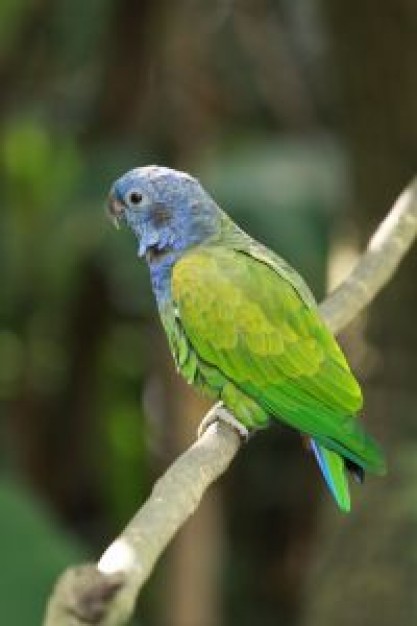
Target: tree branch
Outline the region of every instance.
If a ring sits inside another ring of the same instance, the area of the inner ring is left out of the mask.
[[[351,273],[334,292],[327,297],[320,306],[320,311],[327,324],[335,334],[348,325],[375,297],[393,275],[402,259],[408,251],[416,238],[417,230],[417,176],[402,193],[369,242],[367,249],[362,255]]]
[[[125,624],[131,615],[141,588],[151,573],[157,559],[180,527],[196,509],[205,491],[227,468],[239,449],[241,442],[239,435],[228,425],[220,421],[212,424],[198,441],[179,457],[155,485],[150,496],[121,534],[104,553],[98,563],[70,568],[60,578],[48,603],[44,626],[79,626],[87,624],[102,626],[119,626]],[[372,301],[379,291],[390,279],[415,239],[417,232],[417,177],[401,195],[370,241],[368,247],[349,276],[320,306],[320,312],[333,332],[339,332]]]

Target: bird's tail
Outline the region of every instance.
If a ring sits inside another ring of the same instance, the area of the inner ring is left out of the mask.
[[[350,512],[350,497],[348,480],[346,470],[345,459],[337,453],[328,449],[313,439],[310,439],[310,445],[318,464],[324,479],[331,493],[342,511],[346,512]]]

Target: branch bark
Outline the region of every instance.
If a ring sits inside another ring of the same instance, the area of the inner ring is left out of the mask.
[[[48,603],[44,626],[79,626],[87,624],[102,626],[122,626],[132,615],[141,588],[151,573],[158,558],[177,531],[196,509],[207,488],[227,469],[240,447],[241,441],[236,431],[220,420],[210,426],[201,438],[177,459],[155,485],[150,496],[121,534],[107,549],[98,562],[67,569],[60,578]],[[332,331],[336,334],[365,308],[394,274],[401,260],[414,242],[417,232],[417,177],[400,196],[370,241],[368,247],[349,276],[320,306],[320,312]]]

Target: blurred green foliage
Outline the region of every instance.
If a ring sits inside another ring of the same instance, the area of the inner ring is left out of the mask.
[[[41,622],[47,598],[57,577],[69,562],[76,562],[85,557],[87,551],[54,522],[38,501],[17,483],[2,479],[0,483],[0,552],[2,556],[3,570],[0,580],[0,593],[2,621],[12,625],[38,626]]]

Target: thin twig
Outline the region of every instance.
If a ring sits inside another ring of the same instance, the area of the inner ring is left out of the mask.
[[[68,569],[59,580],[49,601],[44,626],[81,626],[87,624],[102,626],[120,626],[126,623],[133,611],[141,588],[151,573],[157,559],[180,527],[196,509],[205,491],[227,468],[240,447],[240,438],[232,428],[223,422],[217,422],[208,428],[200,439],[177,459],[156,484],[150,496],[121,534],[109,547],[98,562]],[[341,330],[368,305],[394,274],[400,262],[411,246],[417,235],[417,177],[401,195],[387,217],[379,227],[351,274],[320,306],[320,312],[334,333]]]

